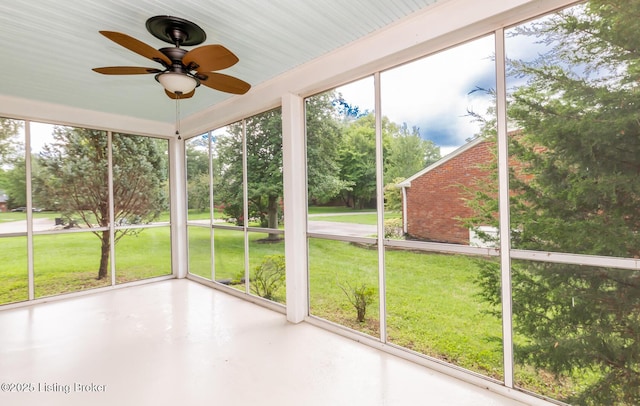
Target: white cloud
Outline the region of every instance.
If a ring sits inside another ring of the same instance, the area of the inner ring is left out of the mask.
[[[495,88],[495,70],[492,58],[494,47],[493,36],[488,36],[438,53],[381,73],[382,114],[398,124],[405,123],[410,127],[418,126],[423,136],[444,147],[452,147],[461,145],[478,131],[478,125],[471,122],[470,117],[465,117],[468,110],[484,114],[492,101],[490,96],[482,92],[470,93],[477,87]],[[349,103],[364,109],[373,110],[373,78],[367,78],[361,81],[344,86],[338,89]]]
[[[409,127],[418,126],[422,136],[433,141],[440,147],[443,154],[463,145],[467,139],[477,134],[480,128],[467,114],[468,110],[481,115],[486,115],[488,110],[494,103],[493,97],[480,90],[473,92],[477,87],[488,90],[496,88],[496,80],[494,56],[495,43],[493,34],[451,48],[381,73],[382,114],[398,124],[406,123]],[[513,36],[513,31],[509,31],[506,40],[507,56],[514,59],[531,60],[547,49],[544,44],[536,43],[536,39],[525,35]],[[338,88],[347,102],[363,109],[373,110],[374,102],[373,78],[369,77],[357,82]],[[519,86],[523,81],[512,78],[508,80],[510,86]]]
[[[36,122],[30,122],[30,132],[31,136],[30,140],[31,144],[31,149],[32,153],[37,153],[41,152],[45,144],[49,144],[53,142],[53,131],[55,125]]]

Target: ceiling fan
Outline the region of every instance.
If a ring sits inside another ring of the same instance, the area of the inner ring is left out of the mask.
[[[175,46],[156,49],[128,35],[112,31],[98,31],[103,35],[114,42],[142,56],[152,60],[162,65],[162,69],[142,67],[121,66],[92,68],[95,72],[108,75],[122,75],[155,74],[155,78],[164,88],[167,95],[173,99],[184,99],[192,97],[195,92],[195,88],[202,84],[210,88],[224,92],[236,94],[244,94],[251,88],[250,84],[232,76],[214,72],[231,67],[239,61],[238,57],[222,45],[204,45],[188,51],[180,47],[198,45],[205,41],[207,34],[196,24],[181,18],[169,16],[157,16],[149,18],[146,22],[146,29],[157,38]]]

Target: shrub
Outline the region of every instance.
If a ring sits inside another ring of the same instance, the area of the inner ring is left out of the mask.
[[[402,239],[404,235],[403,228],[403,223],[401,218],[394,218],[392,219],[385,220],[384,225],[384,234],[385,238],[396,239]]]
[[[250,279],[250,287],[252,292],[258,296],[262,297],[269,300],[275,300],[276,292],[285,284],[285,259],[283,255],[269,255],[264,257],[261,263],[254,268],[254,272]]]
[[[365,320],[367,306],[373,302],[376,294],[375,289],[363,283],[358,286],[353,287],[347,281],[346,287],[340,284],[339,285],[340,289],[344,292],[350,302],[356,310],[357,314],[357,321],[363,323]]]

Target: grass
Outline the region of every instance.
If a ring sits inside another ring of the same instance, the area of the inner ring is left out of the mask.
[[[100,240],[91,232],[34,236],[34,282],[36,298],[111,285],[111,276],[97,280],[100,255]],[[120,283],[168,274],[171,273],[169,227],[145,229],[137,235],[126,236],[116,245],[116,282]],[[0,253],[0,304],[28,300],[27,260],[27,237],[2,238],[2,249]]]
[[[455,364],[474,371],[497,378],[502,376],[501,322],[486,313],[487,307],[479,300],[473,279],[477,271],[476,259],[463,256],[388,250],[385,254],[386,267],[387,333],[390,342]],[[355,286],[363,283],[378,290],[378,264],[377,251],[345,242],[314,239],[310,242],[310,271],[311,313],[318,316],[375,336],[379,336],[379,303],[376,299],[367,310],[367,323],[357,323],[355,312],[339,284]]]
[[[386,251],[387,306],[388,310],[389,340],[397,344],[498,379],[502,378],[502,356],[501,335],[502,327],[500,321],[488,315],[489,307],[478,299],[478,289],[474,281],[478,271],[478,262],[486,259],[457,255],[396,251]]]
[[[475,272],[473,261],[468,257],[398,251],[388,251],[386,255],[387,281],[388,335],[391,342],[430,355],[453,362],[466,368],[493,376],[501,375],[494,365],[500,365],[501,348],[490,340],[500,334],[500,322],[483,313],[483,305],[478,301],[472,279]],[[379,304],[377,299],[368,306],[366,324],[355,322],[355,310],[340,287],[364,283],[378,291],[378,262],[377,251],[338,241],[311,239],[310,244],[310,286],[312,314],[340,323],[373,336],[379,336]],[[91,232],[35,236],[34,243],[36,297],[40,297],[91,288],[110,284],[110,276],[105,280],[96,280],[100,249],[99,240]],[[136,236],[125,236],[116,247],[116,273],[118,283],[170,273],[169,227],[146,229]],[[26,237],[4,238],[0,260],[2,276],[0,290],[0,304],[27,299],[26,267]],[[240,282],[244,266],[244,234],[240,231],[215,229],[214,233],[215,277]],[[211,279],[210,228],[188,227],[190,272]],[[267,235],[262,233],[249,233],[249,267],[252,271],[266,255],[284,254],[284,242],[264,243]],[[356,214],[321,218],[375,224],[376,214]],[[335,208],[312,208],[311,213],[322,214],[336,212]],[[285,289],[283,285],[276,295],[276,301],[285,302]],[[25,213],[11,213],[11,218],[18,218]],[[238,283],[235,287],[244,291],[244,284]],[[355,211],[348,209],[338,211],[351,214]]]
[[[24,212],[0,212],[0,223],[5,222],[18,221],[27,219],[27,214]],[[33,213],[33,218],[51,218],[60,217],[59,213],[47,211]]]
[[[377,224],[377,214],[368,212],[364,212],[361,214],[343,214],[335,216],[327,216],[325,215],[317,217],[311,217],[309,221],[329,221],[336,222],[351,223],[373,225]],[[384,217],[386,221],[393,218],[401,218],[401,212],[386,212]]]
[[[389,342],[497,379],[503,377],[502,362],[501,322],[487,313],[488,307],[477,297],[478,289],[474,281],[479,259],[466,256],[395,250],[387,250],[385,254],[387,323],[387,335]],[[374,248],[334,240],[310,239],[309,244],[309,285],[311,314],[376,337],[380,336],[380,320],[378,294],[378,254]],[[96,280],[100,249],[99,240],[91,232],[34,236],[34,265],[36,298],[110,285],[111,278]],[[134,236],[125,236],[116,247],[116,278],[118,283],[169,274],[171,270],[169,227],[146,229]],[[27,300],[27,237],[1,238],[0,263],[0,304]],[[240,231],[214,229],[215,278],[232,280],[234,288],[244,291],[246,286],[241,282],[244,266],[244,233]],[[188,227],[189,272],[211,279],[210,228]],[[561,386],[554,377],[545,377],[543,370],[519,369],[516,377],[519,385],[528,389],[563,398]],[[284,254],[284,241],[265,243],[265,233],[249,233],[249,267],[252,273],[266,255]],[[367,307],[366,320],[363,324],[356,320],[356,311],[340,287],[356,287],[363,284],[376,291],[375,300]],[[321,217],[325,220],[375,223],[375,215],[368,214]],[[24,213],[2,213],[0,219],[24,219]],[[276,293],[275,300],[284,304],[286,290],[283,284]],[[315,208],[309,212],[328,214],[332,208]],[[33,213],[40,216],[51,216],[51,213]]]

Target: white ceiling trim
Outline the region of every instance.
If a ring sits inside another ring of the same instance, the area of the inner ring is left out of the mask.
[[[82,109],[56,104],[9,96],[0,95],[0,116],[60,125],[65,125],[134,134],[167,137],[175,137],[175,124],[142,119],[133,117]]]

